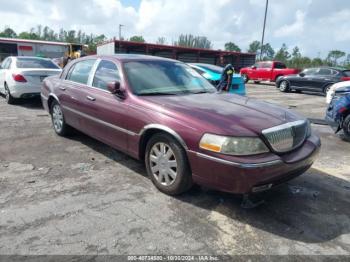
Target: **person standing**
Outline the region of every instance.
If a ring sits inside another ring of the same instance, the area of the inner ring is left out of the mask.
[[[229,91],[232,80],[232,76],[234,73],[234,68],[231,64],[227,64],[224,68],[222,73],[220,81],[216,88],[217,88],[218,92],[227,91]],[[221,56],[220,59],[220,63],[223,67],[224,65],[224,57]]]

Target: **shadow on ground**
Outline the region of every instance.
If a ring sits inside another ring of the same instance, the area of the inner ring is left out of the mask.
[[[195,186],[188,192],[175,198],[171,203],[173,209],[182,209],[184,205],[193,207],[193,212],[204,212],[208,215],[213,211],[218,212],[230,221],[244,223],[256,228],[284,238],[310,243],[319,243],[328,241],[350,232],[350,183],[343,179],[328,174],[316,169],[311,169],[303,175],[287,183],[257,196],[266,202],[255,209],[241,209],[241,196],[215,191]],[[122,153],[79,132],[77,132],[69,138],[80,142],[120,164],[143,176],[147,176],[143,163],[133,159]]]

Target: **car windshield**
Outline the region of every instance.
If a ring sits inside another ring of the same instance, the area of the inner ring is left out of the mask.
[[[223,68],[219,66],[213,65],[206,65],[198,64],[198,67],[205,69],[203,70],[208,70],[218,74],[221,74],[223,70]]]
[[[215,92],[216,90],[210,83],[192,68],[183,63],[170,61],[132,61],[124,63],[124,67],[127,77],[132,89],[133,93],[137,95],[159,95],[166,94],[173,95],[187,93],[198,93]]]
[[[55,69],[59,69],[59,67],[54,63],[50,60],[43,59],[37,58],[17,58],[16,64],[17,68],[36,68]]]

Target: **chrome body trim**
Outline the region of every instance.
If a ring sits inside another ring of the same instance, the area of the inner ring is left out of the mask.
[[[66,106],[62,106],[62,108],[73,113],[81,116],[88,119],[100,124],[108,127],[113,129],[127,134],[133,136],[137,135],[137,133],[131,131],[115,125],[109,123],[94,117],[78,111],[69,107]]]
[[[188,148],[185,142],[182,138],[177,132],[170,128],[166,126],[159,124],[150,124],[145,126],[144,126],[139,133],[139,136],[142,136],[147,130],[152,129],[156,129],[164,131],[170,134],[175,137],[182,146],[187,150],[188,150]]]
[[[195,153],[198,157],[213,161],[223,164],[237,167],[241,168],[250,169],[263,167],[267,167],[276,165],[284,163],[282,160],[275,160],[266,162],[256,163],[242,163],[230,161],[215,157],[211,156],[201,153],[193,151],[191,151],[189,152]]]

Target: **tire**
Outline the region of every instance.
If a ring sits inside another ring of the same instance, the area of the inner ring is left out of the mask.
[[[254,81],[255,84],[260,84],[260,81]]]
[[[12,104],[12,105],[16,103],[16,99],[12,96],[8,87],[6,83],[4,85],[5,93],[5,97],[7,104]]]
[[[162,192],[169,195],[178,195],[190,189],[193,183],[192,180],[191,171],[184,148],[170,135],[163,133],[158,133],[151,137],[146,146],[145,163],[147,172],[155,186]]]
[[[302,91],[298,89],[299,90],[295,90],[296,93],[302,93]]]
[[[283,92],[289,92],[290,88],[289,90],[289,84],[287,80],[282,80],[279,84],[278,86],[280,91]]]
[[[332,85],[327,85],[325,88],[324,86],[323,93],[326,97],[327,95],[327,94],[330,89]]]
[[[50,110],[51,118],[54,130],[59,136],[65,136],[69,134],[70,130],[70,126],[67,125],[63,114],[62,109],[59,103],[55,100],[51,103]]]
[[[249,81],[249,77],[245,74],[240,75],[242,76],[244,83],[247,83]]]
[[[342,126],[342,127],[344,134],[346,140],[350,142],[350,113],[344,120]]]

